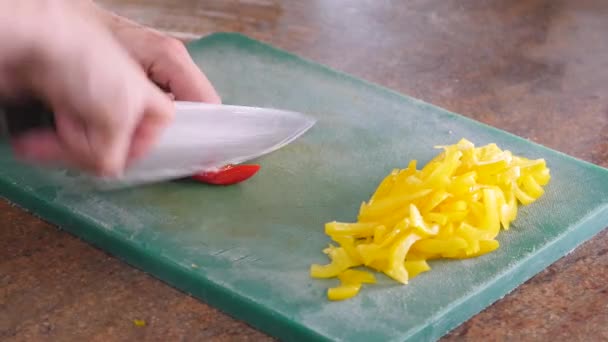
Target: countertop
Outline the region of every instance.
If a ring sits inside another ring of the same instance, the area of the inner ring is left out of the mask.
[[[517,1],[489,0],[464,1],[452,0],[376,1],[180,0],[103,0],[98,3],[130,18],[186,40],[217,31],[237,31],[321,63],[497,127],[590,162],[608,168],[608,2],[601,0],[521,0]],[[263,341],[271,338],[172,288],[19,209],[0,200],[0,341],[68,340]],[[468,340],[559,341],[608,340],[608,229],[604,231],[444,337],[444,341]],[[138,327],[132,321],[145,320],[146,326]]]

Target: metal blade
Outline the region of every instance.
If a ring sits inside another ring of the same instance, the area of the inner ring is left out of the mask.
[[[92,179],[96,186],[103,188],[118,188],[185,177],[204,171],[212,170],[230,164],[242,163],[272,152],[288,144],[302,135],[315,124],[316,120],[301,113],[264,108],[207,104],[191,102],[175,102],[176,112],[174,121],[163,133],[155,147],[142,159],[130,166],[123,175],[117,178],[96,178]]]

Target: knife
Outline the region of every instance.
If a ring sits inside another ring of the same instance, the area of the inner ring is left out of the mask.
[[[196,173],[214,170],[230,164],[237,164],[252,160],[278,150],[301,136],[315,124],[316,120],[309,116],[298,112],[267,108],[230,105],[218,105],[193,102],[175,101],[175,119],[162,133],[149,153],[129,166],[121,176],[110,178],[99,177],[91,175],[81,175],[99,188],[107,189],[122,188],[149,183],[161,182],[190,176]],[[54,128],[53,114],[40,102],[30,101],[26,103],[4,103],[0,105],[0,134],[4,136],[15,136],[33,128]]]

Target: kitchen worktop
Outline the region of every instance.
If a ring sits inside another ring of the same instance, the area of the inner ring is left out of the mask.
[[[101,4],[119,13],[185,40],[193,39],[214,31],[237,31],[310,59],[456,112],[598,165],[608,167],[608,44],[604,33],[608,32],[608,3],[602,0],[572,1],[543,0],[513,1],[456,1],[434,0],[399,2],[380,1],[352,2],[347,1],[183,0],[174,5],[167,1],[103,0]],[[0,200],[0,340],[199,340],[215,341],[270,340],[267,336],[178,291],[5,202]],[[604,231],[446,336],[443,340],[608,340],[608,229]],[[145,320],[145,327],[136,326],[133,320]]]

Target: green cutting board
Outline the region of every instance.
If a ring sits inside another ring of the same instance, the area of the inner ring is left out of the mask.
[[[226,103],[275,107],[305,112],[319,119],[318,124],[294,143],[258,161],[264,166],[256,178],[234,187],[213,187],[184,181],[171,182],[111,192],[99,193],[79,187],[75,177],[66,172],[41,170],[16,164],[5,145],[0,150],[0,185],[2,196],[175,286],[272,335],[289,340],[395,341],[425,341],[437,339],[510,291],[608,225],[608,171],[433,106],[314,64],[240,35],[217,34],[188,45],[191,54],[215,84]],[[354,299],[342,302],[327,302],[325,290],[335,281],[309,279],[309,264],[327,262],[321,251],[330,242],[324,233],[324,223],[333,220],[354,221],[361,201],[366,200],[382,178],[395,167],[405,167],[411,158],[425,164],[437,151],[432,146],[457,142],[462,136],[479,145],[492,142],[528,158],[545,158],[554,176],[540,201],[522,209],[511,230],[499,235],[500,250],[475,259],[431,262],[432,269],[404,287],[381,276],[379,285],[367,287]]]

